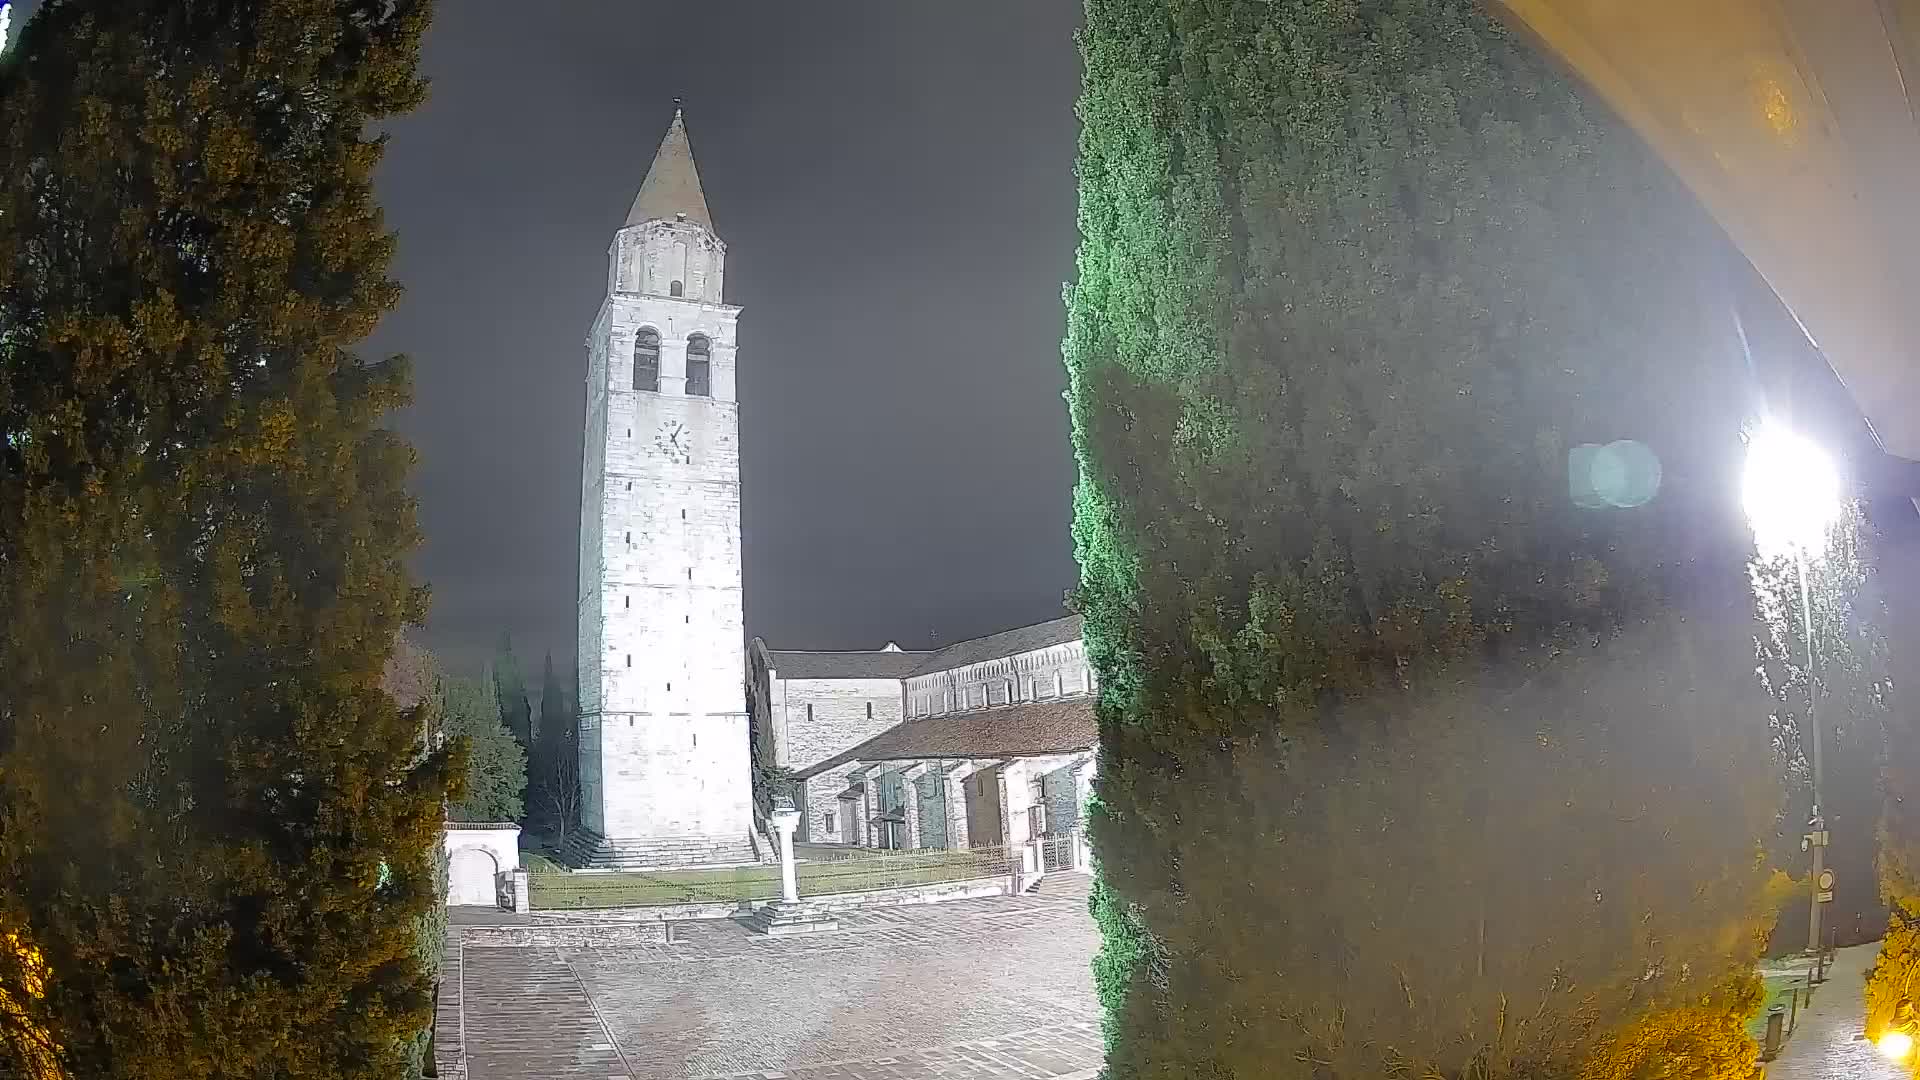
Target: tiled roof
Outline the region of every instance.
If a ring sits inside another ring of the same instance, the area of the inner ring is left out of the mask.
[[[909,674],[920,675],[952,669],[984,661],[1008,657],[1078,640],[1082,633],[1082,618],[1078,614],[1042,623],[1016,628],[991,635],[949,645],[930,654],[922,653],[923,663]]]
[[[1098,742],[1093,695],[1078,696],[992,707],[902,722],[836,756],[797,772],[797,777],[805,779],[851,762],[899,760],[1028,757],[1088,750]]]
[[[927,652],[908,652],[897,650],[818,652],[769,650],[769,663],[776,676],[785,679],[901,679],[913,673],[931,654]]]

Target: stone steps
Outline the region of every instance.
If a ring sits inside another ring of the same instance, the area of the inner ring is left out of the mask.
[[[828,912],[804,902],[790,904],[783,900],[770,902],[758,909],[743,921],[750,931],[772,937],[795,936],[836,931],[839,927],[837,920]]]
[[[607,839],[582,830],[570,838],[563,856],[570,865],[579,869],[620,870],[666,869],[705,866],[751,865],[759,862],[751,839],[744,833],[736,837],[714,836],[679,836]]]

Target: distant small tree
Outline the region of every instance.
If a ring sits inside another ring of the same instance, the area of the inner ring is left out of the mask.
[[[577,761],[549,760],[538,779],[535,808],[552,830],[555,843],[564,847],[572,828],[577,824],[582,807],[582,793]]]
[[[448,816],[455,821],[482,822],[518,821],[524,813],[523,797],[527,784],[526,756],[503,722],[489,681],[454,676],[442,680],[438,694],[440,737],[465,744],[468,766],[449,801]]]

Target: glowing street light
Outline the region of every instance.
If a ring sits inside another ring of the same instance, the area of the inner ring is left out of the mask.
[[[1806,845],[1811,854],[1809,952],[1817,956],[1821,948],[1821,904],[1831,899],[1832,875],[1824,871],[1824,850],[1829,838],[1823,820],[1821,730],[1815,714],[1816,697],[1813,621],[1806,562],[1825,551],[1831,526],[1840,513],[1843,499],[1839,476],[1829,456],[1817,445],[1790,430],[1769,426],[1757,431],[1750,441],[1742,486],[1743,507],[1754,530],[1757,548],[1763,559],[1791,555],[1797,565],[1807,650],[1808,691],[1807,718],[1811,738],[1812,808]]]
[[[1882,1035],[1878,1041],[1877,1048],[1882,1055],[1890,1060],[1898,1061],[1906,1059],[1913,1049],[1913,1039],[1905,1031],[1893,1030]]]
[[[1743,506],[1753,528],[1760,553],[1767,558],[1796,552],[1817,554],[1825,550],[1828,532],[1842,505],[1841,483],[1830,457],[1819,447],[1804,437],[1776,426],[1758,430],[1750,440],[1742,487]]]

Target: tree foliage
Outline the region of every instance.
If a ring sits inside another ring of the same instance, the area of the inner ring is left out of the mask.
[[[1752,1045],[1738,1030],[1757,999],[1752,967],[1773,912],[1763,843],[1781,799],[1764,695],[1752,678],[1754,620],[1733,493],[1739,449],[1738,356],[1718,284],[1723,242],[1695,204],[1632,136],[1469,0],[1088,0],[1079,166],[1081,243],[1065,346],[1079,483],[1074,530],[1089,648],[1101,673],[1102,763],[1092,818],[1103,880],[1092,901],[1105,940],[1095,971],[1107,1017],[1112,1077],[1741,1076],[1752,1070]],[[1581,510],[1570,495],[1569,451],[1623,438],[1651,446],[1662,466],[1658,497],[1637,509]]]
[[[507,822],[520,820],[524,813],[523,797],[527,786],[527,763],[524,751],[503,722],[493,680],[452,676],[442,679],[438,694],[438,711],[441,738],[464,751],[465,771],[450,795],[447,812],[450,820],[462,822]]]
[[[518,658],[513,650],[509,633],[502,632],[492,666],[492,678],[500,716],[524,752],[531,753],[534,747],[531,710],[525,678]]]
[[[545,659],[535,752],[532,756],[530,796],[537,814],[562,843],[578,817],[580,796],[577,729],[578,718],[573,696],[558,677],[550,652]]]
[[[416,71],[425,0],[64,0],[44,6],[0,65],[0,612],[0,928],[22,948],[0,950],[0,1072],[35,1069],[22,1040],[44,1035],[66,1077],[392,1077],[430,1013],[430,984],[415,957],[417,921],[433,902],[429,854],[438,841],[446,755],[420,755],[418,718],[381,688],[396,633],[425,609],[404,563],[418,536],[405,482],[412,451],[379,425],[410,392],[403,362],[365,363],[352,352],[398,295],[386,273],[393,248],[370,189],[381,146],[368,125],[414,107],[425,89]],[[40,964],[39,993],[23,993],[23,955]]]

